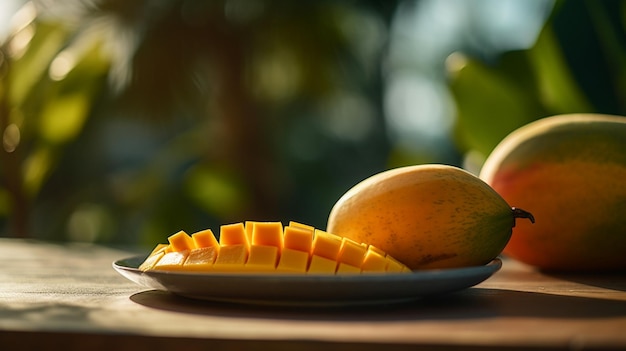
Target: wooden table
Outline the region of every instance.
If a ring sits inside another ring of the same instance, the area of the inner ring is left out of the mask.
[[[551,275],[539,273],[528,267],[506,259],[500,272],[476,287],[436,299],[387,306],[327,309],[258,307],[188,300],[163,292],[145,289],[125,279],[112,269],[111,262],[137,253],[92,245],[74,244],[63,245],[13,239],[0,239],[0,351],[31,350],[239,350],[244,349],[277,350],[450,350],[454,349],[481,350],[626,349],[626,275]]]

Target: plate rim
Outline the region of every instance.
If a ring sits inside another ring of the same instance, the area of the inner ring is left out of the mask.
[[[114,261],[112,263],[113,268],[118,272],[121,270],[134,274],[145,275],[153,278],[161,276],[180,276],[189,277],[195,279],[207,278],[259,280],[261,281],[276,280],[295,282],[300,280],[347,281],[358,281],[363,280],[367,281],[380,279],[385,280],[411,280],[425,278],[430,278],[434,276],[445,278],[445,276],[467,273],[476,273],[481,272],[485,274],[490,271],[489,276],[500,270],[502,266],[502,259],[498,256],[486,264],[482,265],[463,267],[414,270],[408,273],[384,273],[338,274],[326,274],[320,273],[316,274],[282,273],[266,273],[262,272],[254,273],[207,272],[165,271],[160,271],[156,270],[144,271],[138,269],[138,265],[145,260],[145,255],[136,255]],[[139,263],[136,267],[122,263],[135,260]]]
[[[284,307],[332,307],[405,303],[433,296],[439,296],[467,289],[483,282],[501,269],[503,261],[498,256],[485,265],[444,269],[435,269],[398,273],[344,274],[339,275],[323,274],[218,273],[167,271],[141,271],[137,267],[146,256],[134,256],[112,262],[113,268],[124,277],[144,287],[164,291],[190,299],[216,302]]]

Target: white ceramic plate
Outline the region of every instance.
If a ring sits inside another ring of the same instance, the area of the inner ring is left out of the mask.
[[[143,272],[137,268],[146,257],[133,257],[113,262],[113,268],[126,278],[144,287],[167,291],[178,295],[196,299],[245,303],[281,305],[344,305],[393,303],[414,300],[431,296],[441,295],[469,288],[487,279],[501,268],[502,262],[497,258],[487,265],[463,268],[429,270],[400,274],[317,275],[285,274],[209,273],[150,271]]]

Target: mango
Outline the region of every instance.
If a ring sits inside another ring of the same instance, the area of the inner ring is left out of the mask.
[[[480,172],[480,177],[489,184],[506,200],[531,209],[538,220],[535,225],[521,224],[504,250],[506,255],[543,270],[576,272],[581,271],[609,271],[626,269],[626,117],[594,114],[570,114],[544,118],[517,129],[503,139],[487,158]]]
[[[522,217],[532,219],[532,215],[524,210],[510,207],[504,199],[488,185],[473,174],[454,166],[428,164],[396,168],[376,174],[357,184],[340,197],[331,210],[327,225],[328,231],[358,242],[366,242],[382,250],[413,270],[436,268],[449,268],[485,265],[499,255],[511,236],[516,218]],[[376,258],[370,254],[373,259],[367,265],[375,266]]]
[[[220,226],[219,240],[214,236],[212,231],[208,229],[189,235],[184,230],[168,236],[168,244],[158,244],[138,268],[143,271],[159,270],[157,271],[240,273],[257,273],[344,274],[379,273],[391,272],[396,273],[409,273],[410,269],[381,250],[365,243],[359,243],[304,224],[292,221],[284,229],[281,222],[265,222],[247,221],[243,223],[234,223]]]

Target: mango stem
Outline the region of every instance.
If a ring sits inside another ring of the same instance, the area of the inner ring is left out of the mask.
[[[533,224],[535,223],[535,219],[533,215],[529,212],[519,208],[513,207],[512,206],[512,211],[514,220],[513,227],[515,227],[515,219],[518,218],[526,218],[530,220]]]

